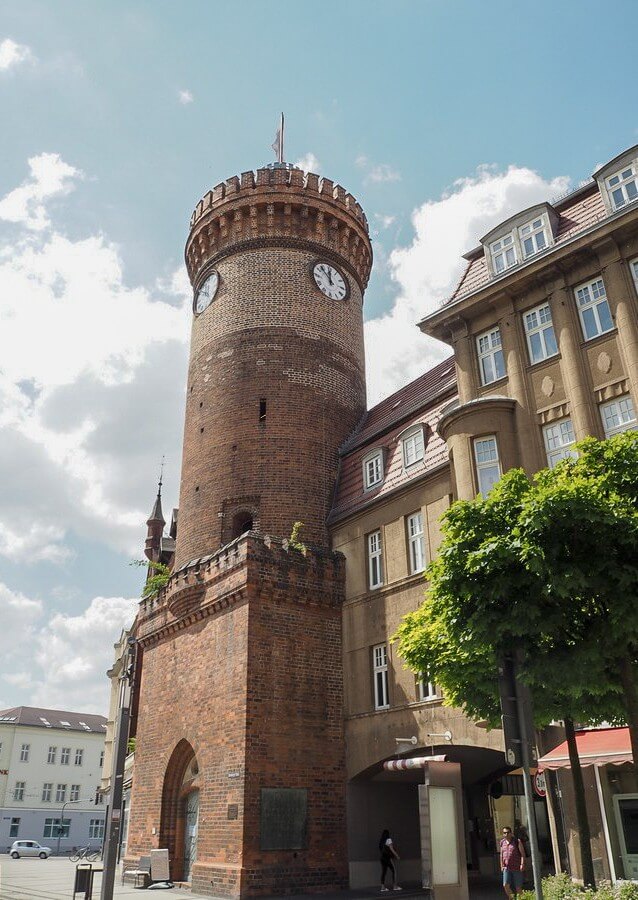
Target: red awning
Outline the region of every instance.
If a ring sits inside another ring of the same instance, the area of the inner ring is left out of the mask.
[[[582,766],[620,765],[624,763],[632,763],[633,759],[628,727],[580,731],[576,733],[578,753]],[[538,768],[543,769],[556,769],[570,767],[567,742],[563,742],[544,756],[538,760]]]

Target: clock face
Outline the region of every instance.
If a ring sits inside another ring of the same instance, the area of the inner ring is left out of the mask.
[[[219,286],[219,275],[217,271],[213,271],[205,280],[197,292],[194,299],[193,308],[195,315],[201,314],[211,303]]]
[[[313,278],[318,288],[329,298],[335,300],[342,300],[346,299],[348,290],[347,283],[343,275],[332,265],[324,261],[320,261],[313,266]]]

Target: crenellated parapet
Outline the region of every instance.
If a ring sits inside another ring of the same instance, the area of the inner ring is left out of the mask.
[[[356,278],[363,290],[367,285],[372,263],[372,253],[366,217],[358,201],[341,186],[326,178],[291,167],[274,165],[231,177],[208,192],[197,205],[191,217],[190,232],[185,251],[187,270],[194,287],[204,270],[229,254],[247,249],[252,245],[263,247],[269,244],[308,247],[324,254],[329,249]]]

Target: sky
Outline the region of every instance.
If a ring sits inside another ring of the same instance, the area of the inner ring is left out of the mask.
[[[140,558],[163,455],[165,518],[177,503],[192,295],[182,260],[190,213],[207,189],[234,174],[269,163],[279,114],[286,113],[286,160],[339,182],[359,199],[369,219],[375,262],[364,305],[369,404],[373,404],[448,355],[449,348],[423,336],[415,323],[449,296],[463,268],[462,256],[493,226],[533,203],[558,197],[590,177],[595,168],[638,141],[635,93],[635,40],[638,6],[633,0],[608,0],[604,9],[590,0],[482,0],[333,0],[268,3],[263,0],[81,0],[5,0],[0,10],[0,709],[22,704],[105,714],[113,643],[134,614],[143,576],[130,562]]]

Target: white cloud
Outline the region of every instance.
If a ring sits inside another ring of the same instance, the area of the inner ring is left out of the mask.
[[[320,162],[313,152],[308,152],[294,163],[295,166],[306,172],[311,172],[320,175],[322,167]]]
[[[426,202],[413,211],[412,219],[415,235],[410,246],[395,249],[390,256],[390,270],[399,290],[391,312],[365,323],[369,403],[375,403],[450,354],[450,348],[423,335],[415,324],[450,296],[465,265],[462,254],[476,245],[481,236],[511,215],[537,202],[548,199],[567,190],[570,180],[562,175],[547,181],[530,169],[511,166],[503,173],[490,166],[480,166],[474,175],[460,179],[440,199]]]
[[[113,661],[113,645],[123,628],[131,626],[137,607],[137,600],[120,597],[96,597],[78,614],[57,613],[47,622],[44,605],[39,601],[30,599],[0,583],[0,619],[3,625],[0,635],[0,643],[6,672],[1,679],[10,687],[4,689],[8,696],[15,695],[15,688],[28,692],[30,705],[106,714],[110,684],[105,673]],[[5,699],[0,706],[16,705]]]
[[[396,217],[392,215],[386,215],[375,213],[374,216],[375,219],[379,224],[381,228],[386,229],[392,225],[395,221]]]
[[[0,42],[0,72],[7,71],[16,66],[22,63],[35,61],[34,55],[29,47],[18,43],[9,38],[6,38]]]
[[[178,96],[179,102],[183,105],[188,105],[194,101],[194,96],[190,90],[186,89],[182,89],[178,91]]]
[[[365,172],[364,179],[364,183],[378,183],[395,182],[401,180],[401,176],[399,172],[388,163],[375,164],[364,155],[356,157],[355,164]]]
[[[50,223],[44,203],[57,195],[65,195],[74,188],[73,180],[82,177],[82,172],[62,161],[59,155],[54,153],[43,153],[29,159],[30,177],[0,200],[0,220],[25,225],[29,230],[40,231],[48,227]]]

